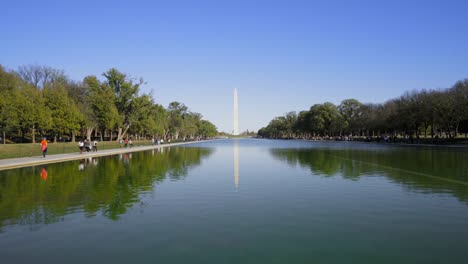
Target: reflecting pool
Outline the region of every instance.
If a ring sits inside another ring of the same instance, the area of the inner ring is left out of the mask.
[[[468,148],[398,146],[386,144],[339,142],[316,142],[246,139],[219,140],[157,150],[94,158],[4,171],[0,171],[0,263],[312,263],[464,263],[468,257]]]

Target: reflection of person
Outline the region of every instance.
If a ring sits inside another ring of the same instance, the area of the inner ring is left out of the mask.
[[[42,180],[46,181],[48,176],[47,173],[47,171],[45,167],[43,167],[41,171],[41,176]]]
[[[80,171],[84,170],[86,160],[81,160],[79,165],[78,168]]]
[[[44,158],[46,157],[47,149],[47,141],[45,136],[41,142],[41,149],[43,157]]]
[[[123,163],[126,164],[128,163],[131,158],[132,158],[131,153],[124,153],[123,158]]]

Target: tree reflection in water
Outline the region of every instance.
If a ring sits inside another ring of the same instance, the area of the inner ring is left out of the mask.
[[[341,176],[347,179],[356,180],[363,176],[370,175],[384,175],[393,181],[403,185],[409,190],[436,193],[450,193],[462,201],[468,202],[468,157],[468,153],[461,149],[405,148],[378,149],[374,148],[368,150],[361,148],[357,149],[349,148],[344,149],[328,148],[311,148],[309,149],[271,149],[270,153],[275,159],[283,161],[292,166],[299,166],[309,169],[313,175],[329,176]]]
[[[73,212],[84,211],[87,217],[92,217],[100,212],[110,219],[116,220],[130,208],[134,205],[140,203],[139,195],[144,192],[153,191],[154,183],[159,184],[168,178],[172,180],[179,180],[184,178],[192,167],[200,164],[202,159],[209,156],[213,149],[199,148],[181,148],[168,148],[160,152],[140,152],[96,158],[92,158],[48,165],[47,167],[31,167],[4,171],[0,171],[0,227],[11,224],[34,224],[51,223],[63,220],[63,216]],[[42,177],[31,177],[31,175],[39,175]]]

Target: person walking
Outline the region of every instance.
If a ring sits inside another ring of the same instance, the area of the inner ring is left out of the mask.
[[[90,141],[86,139],[85,139],[84,143],[85,151],[88,152],[92,149],[91,148]]]
[[[98,143],[96,139],[95,139],[93,143],[93,152],[97,152],[97,145]]]
[[[80,154],[84,153],[83,152],[84,144],[82,140],[80,140],[78,144],[80,150]]]
[[[47,153],[47,141],[45,136],[41,142],[41,149],[43,158],[45,158]]]

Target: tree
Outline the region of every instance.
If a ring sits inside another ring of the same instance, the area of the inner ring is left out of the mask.
[[[84,109],[88,111],[88,115],[94,117],[88,123],[95,123],[100,132],[102,141],[103,131],[107,129],[111,130],[115,128],[116,125],[122,123],[121,117],[118,112],[117,108],[113,100],[114,94],[111,88],[106,84],[101,84],[95,76],[87,76],[83,81],[87,89],[87,95],[85,98],[83,105],[89,105]],[[112,137],[109,139],[112,140]]]
[[[0,66],[0,93],[3,96],[0,96],[0,127],[2,131],[3,144],[7,143],[6,142],[6,131],[11,130],[14,126],[15,119],[11,119],[11,115],[16,113],[10,113],[14,108],[11,104],[13,100],[13,95],[14,91],[18,89],[21,85],[21,80],[18,75],[14,72],[5,70],[1,64]]]
[[[33,87],[28,85],[27,85],[13,92],[11,103],[8,104],[6,110],[8,119],[11,120],[11,126],[20,130],[21,136],[21,141],[24,142],[26,133],[31,130],[32,143],[35,143],[35,133],[37,129],[44,131],[50,128],[51,121],[50,118],[50,113],[46,110],[43,97],[40,91]]]
[[[191,112],[187,112],[186,114],[182,116],[182,126],[180,132],[180,137],[185,140],[187,137],[191,138],[195,137],[194,136],[198,131],[198,123],[200,120],[202,118],[195,115],[194,116]]]
[[[310,121],[311,123],[312,130],[317,133],[324,136],[332,136],[334,132],[340,132],[344,126],[344,121],[337,108],[333,103],[327,102],[323,104],[317,104],[311,107],[310,111],[311,117]]]
[[[295,123],[297,122],[298,118],[297,112],[291,111],[284,115],[284,119],[286,132],[286,136],[289,138],[293,138],[294,130]]]
[[[181,103],[177,102],[171,102],[168,107],[169,127],[169,131],[168,131],[172,136],[173,139],[178,139],[179,137],[180,132],[183,128],[184,122],[184,118],[188,113],[188,107]]]
[[[131,123],[130,117],[134,108],[134,101],[138,94],[139,88],[143,83],[142,79],[137,83],[133,83],[133,80],[129,79],[126,75],[120,72],[117,69],[113,68],[103,74],[106,79],[106,83],[112,90],[114,95],[113,100],[111,99],[109,103],[114,103],[120,116],[117,125],[118,129],[118,133],[117,140],[122,139],[125,135],[130,127]]]
[[[468,79],[457,82],[452,88],[448,90],[448,96],[453,99],[453,120],[455,128],[455,136],[458,135],[460,122],[468,120]]]
[[[394,109],[395,104],[391,101],[389,101],[384,104],[374,104],[370,103],[361,105],[361,116],[359,124],[359,135],[364,136],[374,136],[382,131],[382,130],[391,129],[392,125],[390,119],[390,118],[395,111]]]
[[[152,106],[154,105],[153,99],[148,95],[143,95],[135,98],[133,103],[134,105],[134,109],[129,117],[130,122],[132,126],[129,131],[138,134],[142,134],[146,131],[152,130],[153,122],[154,121],[151,117]]]
[[[166,109],[162,106],[158,104],[156,104],[152,106],[151,113],[150,115],[152,120],[152,125],[149,132],[154,136],[161,137],[165,137],[166,135],[166,131],[168,131],[168,113]]]
[[[48,111],[51,117],[50,130],[54,137],[54,142],[57,142],[57,136],[70,133],[79,129],[82,122],[83,118],[74,101],[69,98],[63,84],[59,82],[55,82],[53,85],[46,87],[43,92],[46,111]]]
[[[200,136],[204,138],[209,138],[213,137],[217,135],[217,129],[215,125],[210,122],[206,120],[201,120],[198,128]]]
[[[30,84],[37,89],[41,88],[45,88],[47,85],[56,81],[61,81],[66,80],[66,76],[64,74],[63,70],[54,69],[50,67],[37,65],[23,65],[18,68],[18,73],[25,82]]]
[[[312,128],[311,125],[311,115],[309,111],[300,111],[297,117],[296,123],[295,123],[293,128],[295,132],[301,134],[303,138],[310,138]]]
[[[359,130],[362,114],[362,105],[358,100],[354,99],[347,99],[342,101],[340,105],[338,106],[338,110],[343,118],[344,120],[344,124],[343,124],[346,131],[352,135],[353,135],[356,130]]]

